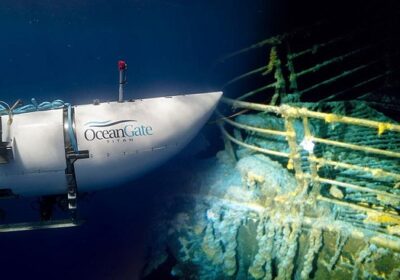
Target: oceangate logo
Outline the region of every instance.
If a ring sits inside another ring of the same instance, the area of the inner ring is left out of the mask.
[[[140,124],[135,120],[125,120],[113,121],[109,120],[107,121],[93,121],[85,123],[84,126],[87,127],[84,133],[84,138],[88,141],[101,140],[105,140],[108,142],[133,141],[133,138],[153,135],[153,127]]]

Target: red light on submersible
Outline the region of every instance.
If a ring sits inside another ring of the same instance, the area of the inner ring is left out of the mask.
[[[119,60],[118,63],[118,67],[120,71],[128,69],[127,68],[127,63],[125,61],[121,60]]]

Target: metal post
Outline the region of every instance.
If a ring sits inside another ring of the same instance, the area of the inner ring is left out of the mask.
[[[123,102],[124,88],[124,86],[126,82],[126,73],[127,65],[125,61],[121,60],[119,62],[118,60],[119,76],[119,97],[118,101],[121,102]]]

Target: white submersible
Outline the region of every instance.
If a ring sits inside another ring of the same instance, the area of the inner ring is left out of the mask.
[[[120,73],[119,102],[96,102],[92,104],[72,106],[67,104],[56,109],[46,110],[37,110],[30,112],[15,114],[13,108],[7,108],[7,113],[1,116],[0,171],[0,196],[36,196],[68,194],[69,208],[75,210],[77,192],[88,192],[100,189],[114,187],[137,177],[160,165],[179,152],[199,131],[213,112],[223,92],[214,92],[123,101],[123,87],[126,81],[125,77],[126,63],[121,60],[118,64]]]

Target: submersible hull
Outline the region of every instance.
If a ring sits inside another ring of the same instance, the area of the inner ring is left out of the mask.
[[[61,194],[66,192],[72,176],[76,181],[79,191],[91,191],[116,186],[135,178],[163,163],[177,153],[194,137],[209,118],[222,94],[221,92],[206,93],[134,100],[123,102],[114,102],[84,105],[45,111],[39,111],[10,116],[1,116],[1,143],[9,151],[9,155],[0,166],[0,188],[16,195],[40,195]]]

